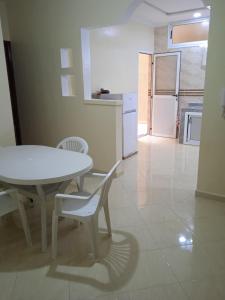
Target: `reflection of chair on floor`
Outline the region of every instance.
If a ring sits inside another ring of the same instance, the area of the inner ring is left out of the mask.
[[[139,251],[138,242],[132,234],[124,231],[117,230],[113,230],[113,236],[119,236],[119,242],[106,239],[108,247],[103,247],[107,245],[100,244],[100,249],[104,248],[103,253],[101,253],[101,258],[98,262],[98,264],[93,264],[93,261],[87,258],[80,261],[80,257],[72,258],[66,256],[58,257],[50,267],[47,276],[72,282],[76,284],[82,284],[84,289],[89,286],[93,287],[105,292],[111,292],[124,286],[128,282],[129,282],[135,272],[139,256]],[[99,271],[99,265],[104,266],[107,272],[96,273],[94,271],[96,267]],[[97,274],[99,274],[99,279]]]
[[[11,212],[15,211],[18,209],[19,211],[22,224],[26,239],[28,245],[31,246],[31,239],[30,230],[28,225],[27,218],[26,214],[22,197],[19,195],[16,189],[2,189],[2,191],[0,191],[0,217],[6,215]]]
[[[116,170],[120,163],[119,160],[113,167],[108,174],[100,174],[94,173],[91,175],[97,176],[101,176],[104,178],[101,182],[97,188],[92,194],[84,193],[84,192],[68,194],[60,194],[56,195],[55,203],[55,207],[53,212],[52,223],[52,255],[55,259],[57,252],[57,245],[58,223],[58,218],[61,217],[73,219],[77,220],[78,222],[87,223],[89,228],[93,251],[95,259],[98,255],[98,216],[102,207],[104,210],[108,231],[111,236],[111,226],[109,213],[108,200],[108,193],[110,189],[112,181],[115,175]]]

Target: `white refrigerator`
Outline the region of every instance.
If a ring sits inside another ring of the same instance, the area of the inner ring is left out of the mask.
[[[123,158],[126,158],[136,153],[138,148],[138,144],[137,139],[138,139],[137,126],[137,94],[135,93],[125,93],[127,94],[123,94],[123,116],[122,114],[123,120]]]
[[[137,93],[126,93],[122,94],[105,94],[100,96],[101,99],[116,100],[122,100],[123,102],[122,118],[123,130],[123,158],[127,158],[133,154],[137,153],[138,145],[137,141],[138,137],[137,127]]]
[[[102,99],[109,100],[122,100],[123,102],[122,118],[123,130],[123,158],[126,158],[136,153],[137,153],[138,145],[137,139],[138,139],[137,113],[137,93],[133,93],[113,94],[103,94],[99,97]]]

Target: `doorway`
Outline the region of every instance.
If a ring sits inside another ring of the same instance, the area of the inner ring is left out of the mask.
[[[168,53],[158,54],[154,55],[154,61],[153,84],[153,97],[152,120],[152,135],[161,137],[172,138],[176,139],[177,135],[177,127],[178,105],[178,97],[180,85],[180,76],[181,54],[180,52],[174,52]]]
[[[138,72],[139,76],[138,83],[138,137],[144,136],[150,134],[151,122],[151,101],[152,73],[152,56],[151,54],[143,53],[139,53],[138,58],[139,67]]]

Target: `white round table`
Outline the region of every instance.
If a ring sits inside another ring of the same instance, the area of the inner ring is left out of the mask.
[[[68,181],[89,171],[93,165],[93,161],[88,155],[44,146],[13,146],[0,149],[0,181],[15,185],[20,189],[20,186],[35,186],[37,194],[39,197],[41,205],[42,241],[42,249],[45,251],[47,247],[46,212],[46,195],[44,189],[45,185],[61,183]]]

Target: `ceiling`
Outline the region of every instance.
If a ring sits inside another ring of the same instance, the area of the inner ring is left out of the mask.
[[[209,0],[145,0],[140,4],[134,12],[132,16],[132,20],[145,24],[155,27],[162,26],[172,22],[187,20],[193,19],[193,13],[197,12],[201,13],[201,18],[209,17],[210,11],[207,7],[209,4]]]

